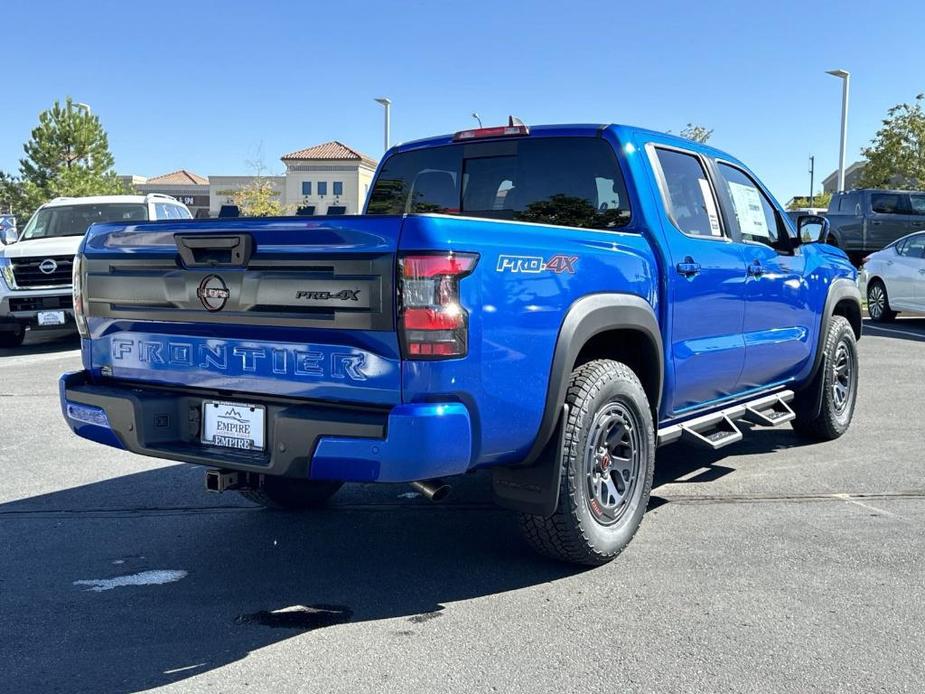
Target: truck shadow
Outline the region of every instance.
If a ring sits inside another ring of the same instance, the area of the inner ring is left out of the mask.
[[[274,513],[257,509],[224,495],[216,499],[199,492],[201,472],[194,493],[185,465],[139,473],[0,505],[0,690],[121,692],[143,690],[176,682],[245,658],[251,652],[295,636],[308,641],[303,647],[317,653],[338,623],[391,620],[376,637],[398,641],[426,637],[428,621],[453,618],[452,603],[515,590],[572,576],[583,569],[539,559],[521,544],[513,516],[488,505],[486,478],[465,479],[454,500],[439,506],[417,499],[398,498],[409,489],[403,485],[346,491],[332,509],[305,514]],[[186,573],[177,582],[94,591],[92,582],[153,571]],[[146,497],[152,501],[129,508],[124,501]],[[185,504],[196,493],[199,504]]]
[[[889,323],[876,323],[869,319],[865,319],[863,325],[863,333],[868,336],[889,338],[919,342],[925,342],[925,318],[910,318],[900,317]]]
[[[138,691],[177,682],[243,659],[251,652],[297,636],[302,649],[316,654],[343,623],[389,620],[375,638],[396,641],[426,637],[429,621],[454,618],[453,603],[576,577],[584,569],[538,558],[521,542],[513,515],[492,506],[487,475],[472,475],[459,481],[449,502],[438,506],[407,495],[408,487],[396,485],[346,487],[330,509],[304,514],[269,512],[251,506],[236,495],[210,496],[201,491],[202,470],[177,464],[0,505],[0,670],[6,691]],[[717,479],[733,470],[716,464],[729,453],[701,451],[678,445],[660,450],[656,485],[684,478],[702,467],[716,471],[696,480]],[[748,437],[730,452],[764,451],[796,445],[800,441],[787,430]],[[93,591],[105,581],[146,572],[177,572],[175,582]],[[665,502],[654,496],[652,507]]]

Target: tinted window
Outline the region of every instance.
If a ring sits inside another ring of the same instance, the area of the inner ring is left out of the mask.
[[[739,169],[726,164],[720,163],[718,167],[723,177],[741,235],[743,241],[759,242],[786,251],[790,246],[782,240],[786,233],[786,228],[778,217],[775,209],[765,194],[749,176]]]
[[[24,229],[22,238],[26,239],[83,235],[91,223],[112,222],[145,221],[148,217],[146,204],[122,203],[102,203],[100,204],[65,205],[43,208],[36,212]]]
[[[338,181],[334,181],[332,185],[332,195],[338,196],[343,194],[343,183]]]
[[[371,192],[367,214],[439,213],[514,220],[573,227],[609,229],[625,225],[630,220],[630,210],[624,182],[610,144],[599,138],[534,138],[450,145],[396,154],[385,162]]]
[[[676,226],[684,233],[697,236],[722,237],[723,235],[711,186],[701,163],[696,156],[671,150],[657,149],[657,155],[664,180],[667,195],[666,206]]]
[[[327,194],[327,182],[318,182],[317,187],[317,192],[319,196],[323,196]]]
[[[310,196],[312,191],[312,185],[311,181],[303,181],[301,184],[301,194],[304,196]]]
[[[909,197],[909,207],[911,214],[921,215],[925,215],[925,194],[911,194]]]
[[[903,200],[904,196],[902,194],[882,193],[871,193],[871,208],[873,212],[881,214],[904,214],[908,213],[904,209]]]

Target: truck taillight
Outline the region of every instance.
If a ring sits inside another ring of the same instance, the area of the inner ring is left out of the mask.
[[[473,271],[478,259],[478,254],[462,253],[446,253],[437,255],[409,255],[399,259],[401,308],[399,316],[404,357],[412,359],[434,359],[460,357],[467,355],[468,341],[468,312],[460,305],[459,290],[459,281]]]
[[[83,270],[83,256],[78,253],[75,257],[73,263],[72,288],[73,290],[73,305],[75,321],[79,333],[82,338],[89,338],[89,332],[86,317],[86,301],[84,293],[85,277]]]

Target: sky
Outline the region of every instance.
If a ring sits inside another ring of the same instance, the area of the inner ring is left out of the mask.
[[[184,168],[206,176],[248,174],[261,159],[267,173],[282,173],[281,154],[335,139],[378,159],[383,149],[383,113],[373,97],[392,98],[392,143],[474,127],[473,110],[486,125],[503,123],[511,113],[530,123],[618,122],[677,132],[690,121],[714,129],[711,143],[748,163],[782,203],[809,190],[808,157],[816,155],[816,184],[837,167],[842,82],[824,71],[838,67],[852,72],[847,162],[852,163],[876,132],[888,108],[925,92],[925,1],[897,0],[881,11],[869,2],[698,2],[671,0],[584,2],[498,0],[491,2],[318,1],[78,2],[3,0],[0,9],[3,48],[0,75],[0,170],[14,172],[39,112],[67,96],[90,105],[107,130],[118,173],[152,176]]]

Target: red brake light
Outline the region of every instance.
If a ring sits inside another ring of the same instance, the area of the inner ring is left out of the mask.
[[[448,253],[439,255],[409,255],[400,259],[400,292],[401,300],[400,321],[403,350],[406,358],[428,359],[466,356],[468,344],[468,314],[459,302],[459,281],[473,271],[478,258],[477,254],[459,253]]]
[[[525,125],[515,125],[513,126],[501,126],[482,128],[460,131],[454,134],[453,139],[455,141],[497,137],[516,136],[522,136],[529,135],[529,127]]]

